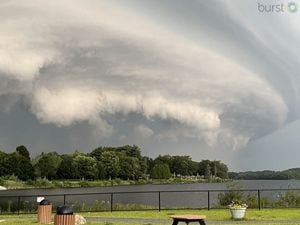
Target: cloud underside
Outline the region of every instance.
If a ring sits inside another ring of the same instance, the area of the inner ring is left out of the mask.
[[[62,3],[47,3],[37,6],[32,2],[26,5],[10,3],[3,4],[0,8],[1,21],[0,34],[0,97],[8,99],[2,109],[6,109],[17,102],[14,96],[21,96],[29,110],[43,123],[52,123],[58,126],[69,126],[86,121],[100,130],[103,136],[113,135],[118,128],[114,126],[114,121],[107,118],[111,115],[119,115],[125,118],[130,114],[141,116],[145,121],[139,125],[127,128],[145,138],[155,137],[162,140],[171,136],[183,136],[195,138],[213,148],[225,145],[232,149],[239,149],[246,145],[249,141],[270,133],[282,125],[286,121],[287,108],[282,98],[267,81],[236,62],[214,51],[199,43],[190,41],[144,19],[133,15],[109,2],[95,3],[89,7],[78,3],[63,7]],[[161,127],[157,129],[150,125],[156,121],[169,121],[177,130]],[[17,16],[3,15],[6,8],[15,8],[22,13]],[[102,8],[102,14],[97,13],[97,8]],[[24,12],[25,7],[28,13]]]

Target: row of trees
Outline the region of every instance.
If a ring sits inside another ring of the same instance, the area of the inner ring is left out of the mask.
[[[300,179],[300,168],[294,168],[290,169],[281,171],[270,171],[272,170],[256,171],[238,172],[233,172],[229,173],[229,177],[232,179],[239,180],[237,179],[254,180],[279,180],[296,179]]]
[[[148,168],[150,168],[150,173],[153,178],[166,178],[170,177],[170,174],[185,176],[199,175],[203,176],[207,179],[213,176],[218,177],[224,179],[228,178],[228,168],[225,164],[218,161],[203,160],[200,162],[196,162],[192,160],[190,156],[174,156],[166,155],[160,156],[153,160],[151,158],[148,162],[149,164]],[[160,171],[164,171],[163,175],[159,175]],[[170,173],[167,173],[169,169]]]
[[[207,179],[212,176],[223,178],[228,178],[228,170],[227,166],[219,161],[202,160],[201,162],[192,161],[191,157],[187,156],[172,156],[168,155],[160,156],[154,159],[147,157],[141,155],[141,151],[139,147],[135,145],[131,146],[129,145],[118,147],[100,147],[87,154],[76,151],[71,154],[63,154],[61,155],[56,152],[42,153],[31,159],[29,152],[26,147],[22,145],[17,147],[15,152],[11,153],[6,153],[0,150],[0,176],[14,175],[23,180],[35,179],[37,177],[44,177],[48,179],[115,179],[115,178],[135,180],[145,178],[149,176],[155,179],[169,179],[172,175],[179,176],[204,175]]]

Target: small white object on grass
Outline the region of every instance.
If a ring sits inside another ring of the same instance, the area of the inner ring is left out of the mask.
[[[86,220],[83,216],[76,214],[75,217],[75,225],[81,225],[86,224]]]

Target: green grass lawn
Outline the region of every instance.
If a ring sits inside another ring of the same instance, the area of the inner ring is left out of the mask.
[[[114,223],[106,222],[90,222],[85,225],[161,225],[172,224],[171,220],[169,223],[164,223],[160,224],[156,223],[150,224],[152,223],[132,223],[112,222]],[[0,223],[2,225],[37,225],[39,224],[35,221],[37,220],[8,220]],[[247,225],[299,225],[299,223],[279,223],[273,222],[275,223],[247,223]],[[220,223],[216,224],[210,223],[207,225],[220,225]],[[232,224],[226,223],[226,225],[238,225],[235,223],[236,224],[232,223]],[[191,225],[194,224],[198,224],[196,223],[190,223]],[[182,224],[186,224],[184,223],[180,223],[180,225]]]
[[[171,224],[171,219],[169,219],[170,215],[179,214],[199,214],[206,215],[207,217],[208,224],[213,225],[216,220],[223,221],[221,220],[231,221],[230,216],[229,210],[222,210],[209,210],[211,211],[203,210],[164,210],[160,212],[156,211],[139,211],[117,212],[110,212],[88,213],[82,213],[80,214],[86,217],[92,217],[115,218],[125,218],[148,219],[165,219],[166,223],[159,224],[154,222],[153,225]],[[300,217],[300,209],[264,209],[260,211],[253,209],[247,209],[245,221],[249,225],[299,225]],[[6,220],[0,223],[0,225],[37,225],[37,214],[29,214],[25,215],[0,215],[0,220]],[[120,222],[89,222],[88,225],[128,225],[132,224],[151,225],[151,223],[142,223],[138,222],[136,223],[132,222],[128,223]],[[234,220],[233,223],[226,223],[226,225],[235,225]],[[281,221],[286,221],[285,223],[281,223]],[[260,224],[259,221],[263,221]],[[216,224],[220,224],[218,221]]]
[[[87,217],[98,217],[121,218],[144,218],[165,219],[169,219],[170,215],[179,214],[197,214],[206,215],[208,220],[230,220],[230,213],[228,209],[222,209],[218,210],[216,209],[211,211],[205,210],[162,210],[161,212],[155,211],[134,211],[112,212],[88,213],[83,213],[81,214]],[[265,209],[261,210],[253,209],[248,209],[246,212],[246,220],[300,220],[300,209]]]

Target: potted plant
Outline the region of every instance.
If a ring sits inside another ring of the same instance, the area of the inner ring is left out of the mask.
[[[248,207],[247,204],[246,204],[241,201],[232,201],[232,203],[228,205],[229,208],[233,219],[242,219],[244,218],[247,207]]]

